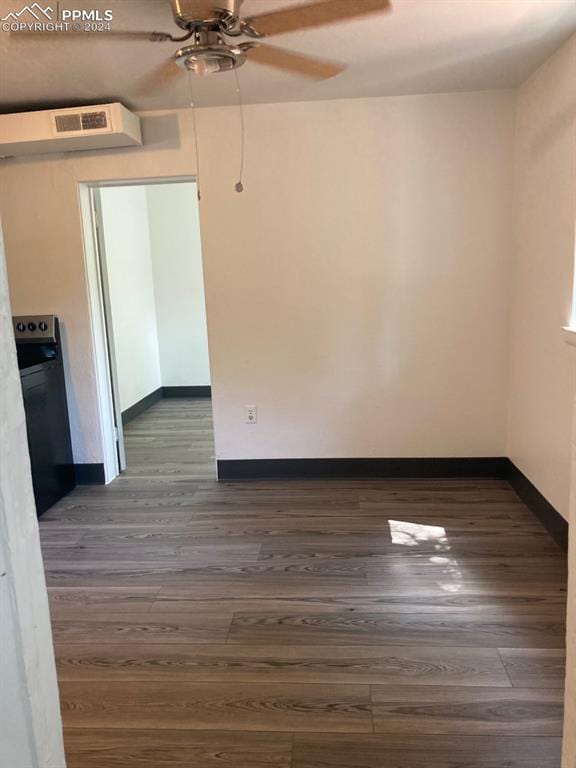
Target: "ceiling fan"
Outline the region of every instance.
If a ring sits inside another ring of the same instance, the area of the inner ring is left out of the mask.
[[[243,0],[170,0],[175,23],[187,33],[180,39],[160,33],[151,33],[150,39],[192,40],[190,44],[179,49],[173,58],[180,67],[200,76],[236,69],[249,60],[287,70],[306,76],[321,79],[332,77],[344,70],[342,65],[294,53],[259,42],[261,38],[352,19],[389,9],[391,0],[323,0],[279,9],[245,18],[241,18],[240,11]],[[237,43],[225,38],[250,37],[250,41]]]
[[[93,37],[155,42],[171,42],[186,43],[158,69],[152,78],[157,85],[178,74],[179,68],[200,76],[233,70],[243,65],[247,60],[277,68],[310,78],[325,79],[335,76],[345,69],[343,65],[293,52],[263,43],[261,39],[284,33],[317,27],[336,22],[350,20],[390,10],[390,0],[317,0],[274,10],[243,18],[240,13],[243,0],[169,0],[175,23],[185,34],[178,36],[165,32],[113,31],[106,33],[93,33]],[[90,32],[75,33],[63,32],[62,37],[84,38]],[[248,41],[236,41],[241,37],[248,37]],[[20,38],[29,36],[16,33]]]

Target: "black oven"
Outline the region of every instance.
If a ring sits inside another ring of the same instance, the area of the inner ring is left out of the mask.
[[[58,318],[52,315],[14,317],[13,322],[26,419],[28,442],[37,515],[40,515],[72,489],[75,483],[61,340]]]

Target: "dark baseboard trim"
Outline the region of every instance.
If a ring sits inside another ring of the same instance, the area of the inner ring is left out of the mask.
[[[505,477],[521,499],[539,520],[561,548],[566,551],[568,550],[568,536],[569,524],[513,462],[508,459],[508,467]]]
[[[310,459],[231,460],[221,460],[217,462],[219,480],[254,479],[287,479],[352,478],[370,478],[379,477],[386,478],[500,477],[507,471],[508,459],[503,457],[490,457],[486,458],[400,458]]]
[[[217,462],[218,480],[305,479],[338,478],[422,478],[493,477],[507,480],[520,498],[534,514],[562,549],[568,550],[568,523],[518,468],[507,457],[487,457],[483,458],[421,458],[385,459],[381,458],[337,459],[268,459],[246,460],[221,460]]]
[[[205,386],[177,386],[163,387],[162,390],[164,398],[211,398],[211,388],[210,384]]]
[[[105,485],[105,478],[104,463],[83,463],[74,465],[75,480],[77,485]]]
[[[158,402],[163,398],[163,388],[158,388],[121,413],[122,415],[122,423],[124,426],[143,413]]]

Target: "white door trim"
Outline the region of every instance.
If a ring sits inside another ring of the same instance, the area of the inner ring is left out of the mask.
[[[90,191],[93,220],[95,231],[98,261],[100,272],[101,290],[107,351],[112,398],[114,425],[114,438],[119,472],[126,470],[126,463],[118,373],[116,361],[116,350],[114,338],[109,282],[100,191],[100,187],[92,187]]]
[[[116,432],[111,378],[107,342],[101,274],[96,227],[93,214],[91,197],[93,184],[81,183],[79,187],[79,191],[85,264],[94,365],[96,374],[99,422],[98,426],[100,435],[104,467],[105,481],[108,485],[120,472],[116,445]]]

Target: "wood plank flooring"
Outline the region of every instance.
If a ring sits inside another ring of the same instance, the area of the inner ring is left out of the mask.
[[[437,768],[560,768],[567,558],[509,487],[502,480],[347,480],[215,483],[210,404],[205,400],[164,400],[129,425],[125,432],[129,470],[108,487],[80,487],[42,517],[40,524],[56,651],[69,768]]]

